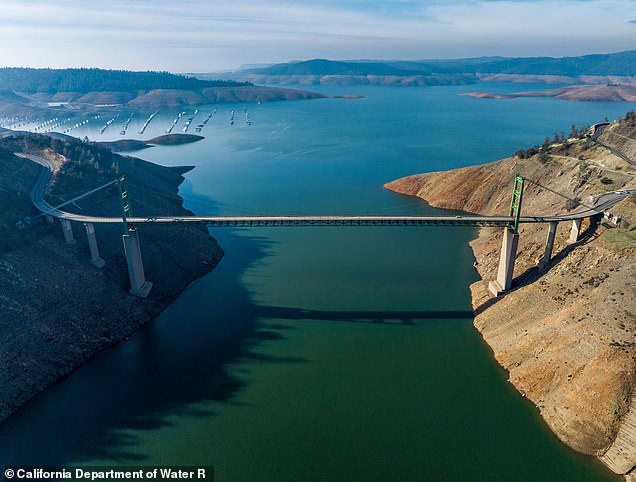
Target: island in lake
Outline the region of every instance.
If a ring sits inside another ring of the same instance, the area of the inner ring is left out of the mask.
[[[193,143],[204,139],[203,136],[191,134],[168,134],[159,136],[146,141],[142,141],[133,139],[124,139],[116,141],[110,141],[98,142],[99,145],[116,152],[135,151],[145,149],[153,146],[154,145],[177,145]]]

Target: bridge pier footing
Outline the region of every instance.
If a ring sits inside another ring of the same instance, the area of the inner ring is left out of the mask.
[[[126,234],[122,235],[122,237],[131,285],[130,293],[136,296],[144,298],[147,297],[152,287],[152,282],[147,281],[145,277],[142,258],[140,248],[137,232],[134,228],[130,228]]]
[[[105,265],[105,261],[99,255],[94,226],[92,223],[86,223],[84,224],[87,236],[91,257],[91,264],[95,267],[99,269],[103,268]]]
[[[511,286],[518,243],[519,235],[509,228],[504,228],[503,233],[502,247],[500,257],[497,279],[489,283],[489,289],[493,295],[498,296],[502,293],[509,290]]]
[[[568,243],[572,244],[577,242],[580,234],[582,219],[574,219],[572,225],[571,231],[569,236]]]
[[[550,222],[548,235],[547,237],[545,249],[543,256],[538,264],[539,268],[544,268],[550,262],[552,255],[555,237],[558,224],[555,220],[554,222]]]
[[[70,221],[66,219],[61,219],[61,224],[65,240],[67,244],[75,244],[75,241],[76,242],[74,238],[72,229],[72,225]]]

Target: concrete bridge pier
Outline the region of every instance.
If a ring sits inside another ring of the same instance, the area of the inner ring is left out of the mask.
[[[72,225],[70,221],[66,219],[60,219],[65,240],[67,244],[73,244],[76,242],[74,238],[72,229]]]
[[[136,296],[144,298],[147,297],[152,287],[152,282],[147,281],[145,277],[141,253],[137,232],[134,228],[129,228],[127,234],[122,235],[122,237],[131,285],[130,293]]]
[[[48,224],[52,224],[54,223],[54,219],[52,215],[46,214],[45,217],[46,221]]]
[[[489,289],[493,295],[498,296],[502,293],[509,290],[511,286],[518,243],[519,235],[509,228],[504,228],[503,235],[502,246],[498,270],[497,279],[489,283]]]
[[[580,234],[581,228],[582,219],[574,219],[573,221],[569,239],[568,238],[568,243],[572,244],[577,242]]]
[[[99,269],[103,268],[105,266],[105,262],[99,255],[94,226],[92,223],[84,223],[88,240],[89,247],[91,256],[91,264],[95,267]]]
[[[548,235],[547,237],[545,249],[543,256],[538,264],[539,268],[544,268],[551,260],[554,243],[558,222],[554,221],[550,222]]]

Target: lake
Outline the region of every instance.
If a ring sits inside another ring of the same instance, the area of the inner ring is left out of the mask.
[[[217,481],[413,481],[432,480],[600,481],[621,480],[594,459],[575,453],[560,443],[541,420],[536,408],[513,389],[473,325],[468,285],[477,280],[469,244],[477,229],[461,227],[307,227],[285,228],[213,229],[226,254],[216,270],[192,284],[167,310],[125,342],[104,353],[28,403],[0,428],[0,465],[214,465]],[[335,95],[354,94],[365,98],[206,106],[201,106],[188,132],[212,114],[200,132],[206,139],[189,145],[153,147],[135,155],[165,165],[194,165],[181,188],[186,207],[198,214],[443,214],[422,201],[386,191],[381,185],[402,176],[490,162],[537,143],[554,133],[624,115],[635,104],[567,101],[537,98],[486,100],[458,96],[476,86],[437,87],[313,86],[315,90]],[[141,137],[136,134],[146,118],[134,116],[126,137],[147,139],[164,133],[180,111],[160,111]],[[95,119],[71,133],[97,140],[117,140],[125,114],[101,135],[106,118]],[[546,88],[523,84],[481,84],[478,89],[506,92]],[[194,110],[188,107],[173,132],[179,132]]]

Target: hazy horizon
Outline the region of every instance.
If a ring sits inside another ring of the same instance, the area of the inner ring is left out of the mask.
[[[4,0],[0,28],[5,44],[0,54],[0,67],[91,67],[138,70],[165,70],[175,72],[216,72],[236,70],[240,65],[277,63],[315,58],[326,58],[334,60],[377,59],[415,60],[490,56],[523,57],[543,56],[560,57],[632,50],[636,44],[636,0],[537,0],[455,0],[443,2],[438,0],[297,0],[247,0],[238,4],[217,1],[193,0],[184,5],[164,0],[126,2],[121,0],[86,1],[74,0]]]

